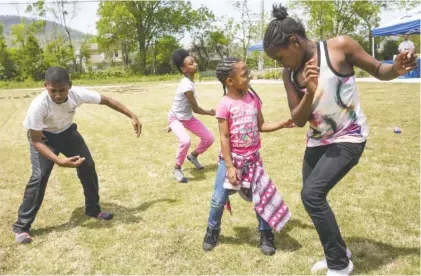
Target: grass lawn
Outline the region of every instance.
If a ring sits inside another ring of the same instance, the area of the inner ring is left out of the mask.
[[[292,219],[283,231],[275,235],[278,252],[272,258],[262,255],[258,247],[257,221],[251,205],[236,195],[231,197],[233,215],[224,214],[220,244],[213,252],[205,253],[202,249],[202,242],[206,227],[216,168],[219,140],[200,158],[206,169],[198,173],[188,161],[183,168],[189,180],[188,184],[176,183],[171,174],[175,160],[176,140],[174,136],[163,132],[176,84],[144,83],[131,87],[107,89],[98,87],[97,91],[120,101],[139,114],[143,125],[143,134],[138,140],[134,136],[129,119],[103,106],[85,104],[77,110],[75,120],[95,160],[100,183],[100,192],[103,209],[115,212],[115,219],[110,222],[101,222],[84,216],[84,201],[82,189],[74,169],[54,168],[49,182],[44,201],[31,231],[34,241],[28,245],[16,245],[11,231],[30,171],[28,144],[22,123],[31,101],[41,90],[27,91],[0,91],[0,232],[0,274],[309,274],[312,264],[323,257],[323,251],[312,223],[300,202],[301,166],[305,144],[305,128],[280,131],[262,135],[262,155],[266,170],[272,178],[291,209]],[[359,163],[329,195],[329,201],[335,213],[345,240],[353,253],[354,274],[420,274],[420,166],[419,162],[420,122],[420,84],[359,83],[360,96],[370,129],[370,134],[366,149]],[[289,112],[283,84],[254,85],[264,103],[263,113],[267,121],[288,119]],[[215,107],[223,94],[221,85],[197,84],[199,104],[205,108]],[[198,115],[200,119],[218,136],[216,120],[212,117]],[[393,129],[396,125],[402,129],[402,134],[394,134]],[[192,145],[198,140],[194,136]]]

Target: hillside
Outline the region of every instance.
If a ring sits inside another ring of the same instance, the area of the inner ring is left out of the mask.
[[[0,22],[3,26],[3,33],[6,39],[8,45],[11,46],[12,42],[12,35],[11,31],[13,25],[23,22],[28,25],[35,21],[34,19],[26,17],[22,17],[11,15],[0,15]],[[57,23],[52,21],[47,20],[46,23],[45,33],[41,31],[39,38],[41,40],[41,44],[44,44],[46,40],[50,40],[58,35],[62,35],[67,36],[64,28]],[[77,30],[71,29],[71,35],[76,44],[78,44],[87,36],[92,36]]]

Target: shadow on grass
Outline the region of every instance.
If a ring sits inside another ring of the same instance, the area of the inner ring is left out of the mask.
[[[315,228],[311,225],[306,224],[296,219],[291,219],[284,228],[279,233],[275,233],[275,245],[277,250],[289,252],[295,251],[299,250],[302,246],[298,241],[291,237],[288,233],[290,231],[294,228],[297,227],[305,229],[308,228]],[[259,232],[255,229],[244,227],[234,227],[234,231],[236,232],[236,237],[227,237],[221,235],[220,239],[220,243],[235,244],[247,244],[253,247],[259,247],[260,236]]]
[[[172,203],[177,201],[173,199],[157,199],[159,200],[154,200],[143,203],[137,207],[133,208],[129,208],[113,203],[101,203],[101,208],[105,211],[109,211],[114,213],[114,218],[110,221],[100,221],[96,219],[86,216],[84,212],[86,208],[82,207],[79,207],[74,210],[69,221],[63,224],[59,225],[42,228],[39,228],[31,230],[31,235],[36,236],[41,236],[49,233],[54,231],[58,232],[67,231],[74,228],[79,226],[89,228],[108,228],[112,227],[115,222],[120,222],[126,224],[130,224],[137,223],[143,220],[139,213],[146,210],[152,206],[157,203],[163,202]]]
[[[392,262],[396,259],[402,256],[413,255],[419,260],[420,251],[420,247],[399,247],[388,244],[378,241],[361,237],[353,237],[346,239],[347,244],[353,254],[352,260],[354,264],[354,274],[366,274]],[[419,262],[417,265],[417,269],[419,269]]]
[[[215,163],[213,164],[205,165],[203,170],[199,170],[193,167],[194,168],[189,168],[185,169],[185,171],[190,173],[193,177],[192,179],[191,177],[187,180],[190,182],[192,182],[204,180],[209,178],[206,175],[206,173],[211,172],[216,173],[218,166],[219,165]],[[213,176],[212,183],[214,180],[214,174]]]

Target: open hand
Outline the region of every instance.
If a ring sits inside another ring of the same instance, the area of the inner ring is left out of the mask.
[[[137,137],[139,137],[141,133],[142,126],[137,117],[135,116],[133,117],[132,118],[132,125],[135,133]]]
[[[292,119],[290,119],[284,122],[282,122],[282,128],[292,128],[296,127],[296,126]]]
[[[167,126],[164,130],[165,133],[170,133],[172,130],[170,126]]]

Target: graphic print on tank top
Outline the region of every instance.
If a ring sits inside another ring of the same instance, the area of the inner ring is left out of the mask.
[[[360,143],[365,141],[368,135],[368,130],[366,124],[366,119],[361,109],[357,91],[355,75],[344,75],[339,73],[334,70],[330,62],[327,50],[327,45],[325,41],[318,43],[318,54],[320,73],[318,84],[321,88],[317,92],[314,97],[312,107],[312,112],[309,120],[310,128],[307,134],[307,145],[310,147],[325,145],[337,142],[345,142]],[[304,87],[297,86],[294,76],[291,73],[291,79],[301,97],[306,92]]]

